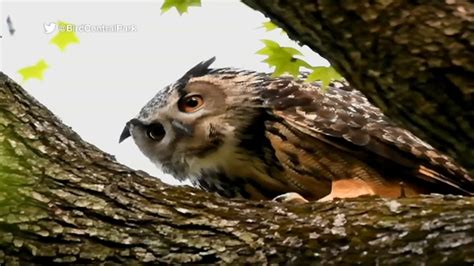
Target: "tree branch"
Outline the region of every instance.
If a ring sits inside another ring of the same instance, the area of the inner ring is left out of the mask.
[[[309,262],[325,264],[356,263],[381,263],[385,264],[423,262],[430,263],[448,262],[454,264],[474,262],[474,239],[472,235],[474,220],[474,198],[452,197],[430,197],[389,200],[369,197],[295,206],[276,203],[229,200],[188,187],[171,187],[140,171],[135,171],[115,162],[112,156],[85,142],[15,83],[0,72],[0,264],[68,262],[66,263],[122,263],[131,264],[151,262],[156,263],[222,263],[231,264],[254,263],[300,263]]]
[[[293,206],[276,203],[229,200],[188,187],[170,187],[141,171],[135,171],[117,163],[113,157],[88,144],[15,83],[0,73],[0,264],[50,263],[55,262],[78,263],[216,263],[239,264],[247,263],[392,264],[472,264],[474,260],[474,197],[437,196],[391,200],[369,197]],[[292,36],[326,57],[354,86],[360,89],[388,114],[457,159],[472,171],[474,167],[473,104],[473,4],[463,1],[409,1],[395,0],[377,1],[371,6],[367,2],[322,0],[268,1],[243,0],[248,4],[270,16]]]

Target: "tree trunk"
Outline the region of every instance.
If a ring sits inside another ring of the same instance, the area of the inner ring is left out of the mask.
[[[452,156],[474,175],[474,2],[466,0],[421,0],[417,1],[395,0],[362,1],[354,0],[241,0],[246,4],[268,16],[288,33],[291,38],[305,44],[325,58],[356,88],[360,90],[385,113],[440,150]]]
[[[83,141],[69,128],[6,76],[0,73],[0,264],[18,264],[63,262],[68,263],[184,263],[188,262],[240,264],[247,263],[281,263],[350,264],[354,263],[375,264],[474,264],[474,197],[437,196],[391,200],[369,197],[295,206],[276,203],[229,200],[188,187],[170,187],[143,172],[135,171],[117,163],[112,156]],[[452,115],[455,110],[438,110]],[[354,76],[361,75],[362,71],[355,69]]]

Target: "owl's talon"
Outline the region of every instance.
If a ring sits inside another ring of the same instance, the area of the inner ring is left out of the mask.
[[[402,181],[398,184],[400,184],[400,194],[399,198],[406,198],[405,185],[406,184]]]
[[[288,193],[282,194],[274,198],[273,201],[284,203],[299,204],[303,204],[309,202],[304,197],[299,194],[295,192],[290,192]]]

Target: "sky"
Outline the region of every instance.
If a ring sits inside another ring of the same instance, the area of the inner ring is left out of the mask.
[[[39,1],[10,1],[0,0],[0,29],[2,37],[0,41],[0,70],[13,79],[60,118],[67,125],[72,127],[83,139],[110,154],[115,155],[118,161],[134,169],[142,170],[170,184],[179,184],[172,177],[164,174],[158,169],[140,152],[131,139],[118,143],[119,136],[126,122],[137,115],[142,106],[160,90],[180,77],[190,68],[201,61],[217,56],[213,67],[233,67],[268,72],[273,70],[261,61],[266,58],[255,53],[263,47],[262,39],[274,40],[282,46],[294,47],[301,51],[305,60],[313,66],[327,66],[328,62],[306,47],[300,47],[279,30],[266,32],[261,24],[269,20],[260,13],[237,1],[231,0],[202,1],[202,7],[191,7],[189,12],[180,16],[174,9],[162,14],[160,8],[164,1]],[[46,33],[48,23],[62,21],[79,25],[99,26],[104,25],[120,25],[135,29],[133,31],[111,32],[77,32],[79,43],[70,45],[63,51],[49,42],[57,32]],[[32,79],[24,81],[17,70],[35,64],[42,59],[50,66],[44,73],[43,80]],[[9,16],[16,31],[13,35],[9,34],[6,20]]]

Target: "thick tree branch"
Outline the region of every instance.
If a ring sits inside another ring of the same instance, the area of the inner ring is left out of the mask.
[[[186,263],[262,263],[375,264],[474,264],[474,198],[439,196],[393,200],[366,197],[349,200],[293,206],[269,202],[230,201],[189,187],[170,187],[143,172],[135,171],[117,163],[112,156],[83,141],[44,107],[29,96],[16,84],[0,72],[0,264],[68,262],[77,263]],[[466,1],[409,1],[397,0],[375,1],[372,6],[365,1],[300,0],[290,1],[243,1],[268,14],[292,36],[326,57],[353,85],[362,90],[387,113],[456,158],[470,169],[474,169],[473,104],[473,7]]]
[[[367,198],[292,206],[269,202],[233,201],[187,187],[170,187],[140,171],[134,171],[115,162],[113,157],[84,142],[44,107],[29,96],[16,84],[0,72],[0,264],[66,262],[71,263],[184,263],[188,262],[205,263],[298,263],[309,262],[325,264],[356,263],[381,264],[425,262],[430,264],[442,262],[457,264],[474,262],[474,198],[444,197],[409,198],[398,200]]]
[[[334,67],[354,86],[367,95],[371,101],[379,107],[388,115],[454,158],[474,174],[474,2],[465,0],[431,0],[415,1],[395,0],[373,1],[307,0],[241,0],[246,4],[268,16],[288,33],[290,37],[308,46],[329,60]]]

